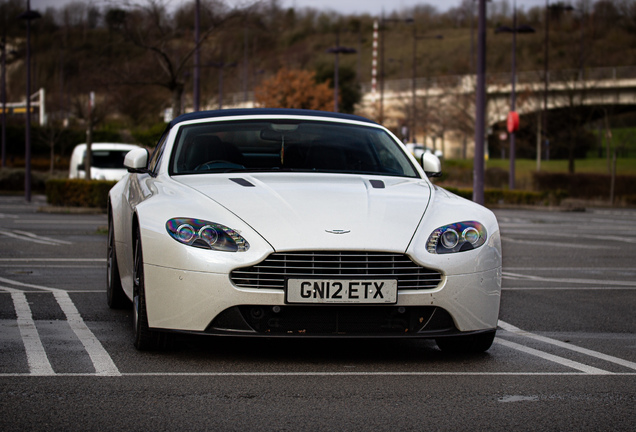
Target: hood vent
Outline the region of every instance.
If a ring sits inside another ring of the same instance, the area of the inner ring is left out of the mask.
[[[230,178],[230,180],[242,186],[247,187],[255,187],[255,185],[243,178]]]

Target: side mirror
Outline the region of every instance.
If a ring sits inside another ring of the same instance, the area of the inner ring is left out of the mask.
[[[147,150],[142,148],[132,150],[126,154],[123,165],[127,168],[129,172],[134,173],[139,173],[146,172],[149,154]]]
[[[421,164],[428,178],[429,177],[439,177],[442,175],[441,162],[437,156],[432,153],[427,151],[422,154],[421,159]]]

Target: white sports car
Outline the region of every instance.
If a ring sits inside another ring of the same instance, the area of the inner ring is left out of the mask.
[[[428,152],[419,163],[389,130],[365,118],[325,112],[282,109],[248,109],[199,112],[183,115],[172,121],[151,155],[144,148],[131,151],[124,160],[129,173],[110,190],[108,206],[109,233],[108,238],[107,298],[110,307],[122,307],[132,302],[134,310],[134,345],[139,349],[161,348],[178,332],[214,335],[281,337],[370,337],[433,338],[443,351],[480,352],[491,347],[497,325],[501,287],[501,251],[499,226],[492,212],[430,183],[428,177],[441,173],[440,160]]]

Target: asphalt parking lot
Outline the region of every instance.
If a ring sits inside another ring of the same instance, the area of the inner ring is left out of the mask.
[[[165,352],[137,352],[132,345],[131,311],[108,309],[105,299],[106,216],[101,214],[48,214],[37,211],[44,204],[40,196],[27,205],[21,197],[0,197],[0,430],[171,430],[187,428],[197,430],[510,430],[633,430],[636,414],[636,209],[588,209],[583,212],[508,209],[497,210],[504,252],[504,277],[498,336],[492,348],[485,354],[464,357],[442,354],[432,341],[406,340],[306,341],[200,338],[182,338],[176,349]]]

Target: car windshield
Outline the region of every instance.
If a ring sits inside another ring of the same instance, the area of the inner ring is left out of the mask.
[[[92,161],[91,166],[93,167],[107,169],[124,169],[123,162],[126,155],[130,150],[91,150]]]
[[[330,172],[418,177],[418,173],[398,144],[390,135],[380,128],[341,123],[304,120],[284,120],[227,121],[181,126],[173,151],[170,163],[170,173],[174,175],[244,171],[287,171]]]

